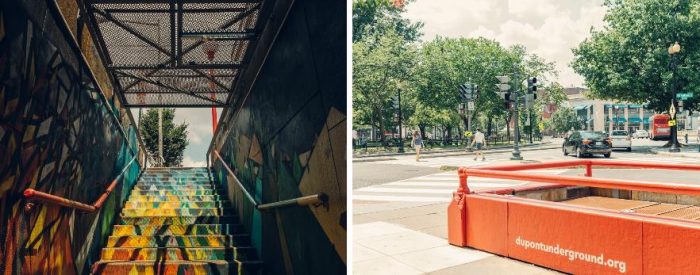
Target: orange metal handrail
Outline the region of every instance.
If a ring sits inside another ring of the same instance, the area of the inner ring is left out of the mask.
[[[610,160],[567,160],[565,161],[556,161],[543,163],[525,164],[505,165],[477,168],[469,168],[463,167],[459,169],[460,185],[457,193],[470,193],[467,182],[467,177],[470,176],[518,180],[525,180],[550,183],[559,185],[578,186],[584,186],[604,188],[621,188],[629,190],[670,193],[677,193],[691,195],[700,195],[700,186],[681,184],[658,183],[657,182],[591,178],[593,166],[660,169],[700,171],[700,165],[684,164],[654,163],[646,163]],[[559,175],[546,175],[523,173],[516,171],[525,170],[570,167],[576,167],[579,166],[586,166],[586,177],[569,176]]]
[[[227,171],[230,176],[232,177],[244,194],[251,202],[253,204],[254,208],[260,211],[264,211],[282,207],[295,206],[303,206],[312,205],[316,206],[323,205],[327,205],[329,199],[327,194],[321,193],[276,202],[263,204],[257,202],[238,179],[230,168],[223,160],[217,149],[212,150],[216,159],[212,162],[219,160]]]
[[[124,175],[124,174],[137,158],[136,154],[127,164],[117,177],[114,179],[102,194],[95,202],[93,205],[86,204],[54,195],[43,192],[30,188],[24,189],[23,196],[29,200],[35,200],[44,202],[78,209],[90,213],[95,212],[101,208],[108,198],[111,193],[116,187],[120,180]],[[32,208],[32,204],[27,204],[26,209],[29,210]]]

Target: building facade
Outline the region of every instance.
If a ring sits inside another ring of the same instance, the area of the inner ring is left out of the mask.
[[[656,113],[653,110],[647,109],[645,105],[625,102],[616,102],[604,100],[592,99],[587,97],[588,90],[583,88],[565,88],[567,94],[569,106],[574,109],[581,124],[583,129],[598,131],[611,132],[614,130],[624,130],[633,133],[638,130],[648,130],[650,117]],[[697,128],[697,123],[693,124],[694,120],[689,119],[687,124],[685,117],[679,116],[678,118],[681,129],[692,129]]]

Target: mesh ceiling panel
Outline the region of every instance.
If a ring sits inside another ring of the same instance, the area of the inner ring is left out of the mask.
[[[258,19],[262,1],[249,1],[141,0],[83,0],[91,33],[95,37],[108,71],[115,78],[118,92],[124,97],[126,106],[153,107],[200,107],[223,106],[227,102],[239,71],[246,66],[244,58],[257,37]]]

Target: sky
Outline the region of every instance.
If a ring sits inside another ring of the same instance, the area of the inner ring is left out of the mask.
[[[174,122],[179,125],[183,122],[188,123],[188,135],[189,145],[187,146],[183,155],[183,161],[182,165],[186,167],[202,167],[206,166],[206,153],[211,141],[212,133],[211,108],[176,108]],[[138,108],[131,108],[134,119],[138,120]],[[216,115],[220,116],[223,110],[219,108]],[[148,108],[144,108],[142,112],[144,115]]]
[[[559,83],[566,87],[583,86],[583,79],[568,66],[573,60],[572,48],[574,48],[589,35],[591,28],[600,29],[604,26],[603,19],[606,9],[602,5],[604,0],[417,0],[408,5],[405,17],[413,21],[422,21],[424,24],[422,41],[433,40],[437,35],[445,37],[483,37],[496,40],[505,46],[520,44],[524,45],[530,53],[536,54],[548,61],[555,62],[559,75]]]

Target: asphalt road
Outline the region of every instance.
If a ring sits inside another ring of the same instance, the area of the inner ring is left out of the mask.
[[[474,162],[471,155],[464,156],[451,156],[426,159],[416,163],[413,156],[399,156],[391,160],[368,162],[359,162],[353,163],[353,189],[391,182],[443,172],[442,168],[453,166],[462,166],[483,165],[480,161]],[[674,162],[673,158],[657,155],[650,152],[651,148],[662,146],[666,141],[633,140],[633,152],[627,152],[623,150],[614,150],[611,159],[618,159],[634,161],[657,161]],[[537,161],[545,161],[573,159],[573,156],[563,156],[560,148],[554,149],[527,151],[523,151],[522,155],[526,162]],[[619,174],[604,172],[613,177],[617,175],[625,178],[641,180],[663,176],[674,176],[683,178],[682,182],[692,181],[692,174],[682,173],[672,173],[658,174],[658,171],[645,171],[637,174],[632,172]],[[486,154],[487,161],[507,161],[512,156],[510,152]],[[561,140],[553,140],[554,144],[560,144]],[[592,158],[604,158],[601,156],[592,156]]]

